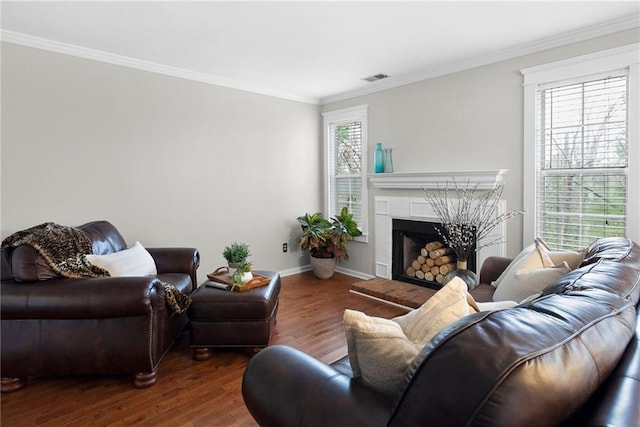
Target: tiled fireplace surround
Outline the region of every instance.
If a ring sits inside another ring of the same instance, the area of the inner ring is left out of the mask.
[[[494,170],[490,171],[461,171],[457,172],[370,174],[369,180],[373,187],[386,190],[402,190],[402,195],[380,195],[374,197],[374,246],[375,276],[390,279],[392,278],[392,219],[401,219],[417,221],[439,222],[430,205],[424,197],[424,189],[431,190],[443,187],[448,181],[451,189],[454,181],[461,184],[477,185],[478,191],[489,189],[501,182],[507,170]],[[476,264],[479,268],[488,256],[506,256],[506,238],[502,238],[502,243],[486,247],[477,252]],[[506,235],[506,224],[502,223],[493,231],[492,235]],[[507,203],[503,200],[499,201],[497,215],[505,212]],[[408,192],[403,190],[412,190]]]

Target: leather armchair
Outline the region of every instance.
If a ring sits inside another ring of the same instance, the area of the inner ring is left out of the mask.
[[[2,392],[7,392],[19,389],[27,377],[134,374],[134,386],[141,388],[151,386],[157,381],[158,365],[178,334],[184,329],[188,322],[186,313],[176,314],[166,304],[163,282],[171,284],[188,295],[197,287],[196,271],[199,265],[199,252],[194,248],[147,248],[156,263],[158,274],[154,276],[69,279],[57,277],[42,261],[34,250],[24,245],[2,253],[2,281],[0,287]],[[115,227],[106,221],[98,221],[79,226],[92,237],[94,254],[104,254],[119,251],[128,246]],[[20,277],[32,275],[32,281],[16,281],[13,272],[20,268]],[[37,277],[48,278],[45,282]]]

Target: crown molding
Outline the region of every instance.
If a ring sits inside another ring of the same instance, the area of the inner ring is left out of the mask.
[[[341,101],[398,87],[490,64],[574,43],[626,30],[640,27],[640,14],[610,21],[553,37],[543,39],[533,42],[464,60],[443,65],[424,72],[397,78],[391,77],[374,83],[370,86],[326,97],[320,98],[320,105]]]
[[[138,59],[51,40],[6,30],[1,30],[0,39],[5,42],[48,51],[77,57],[126,67],[204,83],[220,86],[293,101],[319,105],[319,99],[298,96],[269,90],[241,82],[222,78],[212,75]]]
[[[309,104],[322,105],[382,91],[457,72],[561,46],[634,28],[640,27],[640,14],[619,19],[530,43],[461,61],[448,64],[415,74],[397,78],[391,77],[374,83],[370,86],[321,98],[313,98],[272,91],[264,88],[207,74],[119,55],[6,30],[0,30],[0,40],[5,42],[107,63],[194,81],[255,93]]]

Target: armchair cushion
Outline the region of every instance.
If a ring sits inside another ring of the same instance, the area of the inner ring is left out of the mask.
[[[157,274],[157,269],[153,258],[140,242],[136,242],[135,245],[128,249],[104,255],[87,254],[86,257],[88,262],[109,272],[111,277],[130,276],[144,276]]]

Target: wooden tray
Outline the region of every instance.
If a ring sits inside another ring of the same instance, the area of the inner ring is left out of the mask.
[[[228,285],[228,290],[230,290],[233,283],[233,279],[228,267],[224,266],[219,268],[206,276],[210,279],[209,280]],[[244,284],[236,287],[233,291],[239,291],[241,292],[256,288],[270,284],[271,279],[253,272],[253,278]]]

